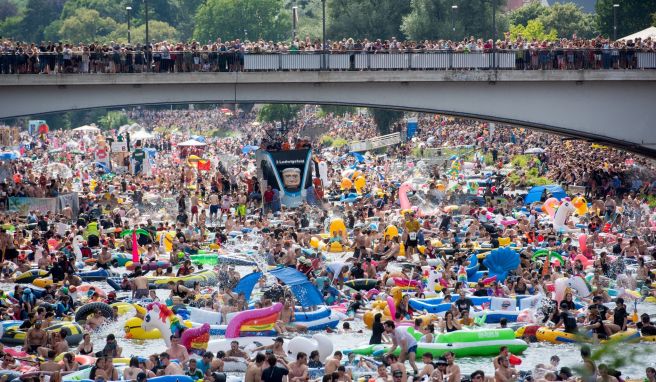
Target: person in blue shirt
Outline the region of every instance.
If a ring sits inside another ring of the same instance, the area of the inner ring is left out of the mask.
[[[208,369],[209,369],[212,361],[214,357],[213,353],[209,351],[206,351],[203,355],[201,359],[196,362],[196,368],[200,370],[203,374],[206,374]]]

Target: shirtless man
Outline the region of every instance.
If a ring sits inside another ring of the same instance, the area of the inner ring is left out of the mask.
[[[37,351],[40,356],[46,357],[49,351],[54,351],[56,356],[62,353],[65,353],[69,351],[69,347],[67,342],[65,338],[67,333],[64,331],[59,332],[52,332],[51,337],[51,348],[47,347],[40,347]]]
[[[190,357],[187,350],[184,346],[180,344],[180,339],[172,334],[170,338],[171,345],[167,350],[166,348],[166,353],[173,359],[177,359],[180,365],[184,366],[188,361]]]
[[[390,373],[394,377],[394,381],[407,382],[407,372],[404,363],[399,362],[398,357],[392,354],[387,357],[390,367]],[[401,372],[401,377],[399,380],[396,376]]]
[[[137,266],[134,272],[135,276],[131,282],[132,290],[132,298],[137,299],[143,298],[147,298],[149,294],[148,280],[145,275],[141,270],[141,266]]]
[[[511,368],[508,358],[505,356],[498,356],[498,367],[495,373],[495,382],[511,382],[516,380],[518,376],[517,371],[513,368]]]
[[[454,362],[455,356],[453,352],[448,352],[444,354],[447,361],[446,376],[448,378],[447,382],[460,382],[461,378],[461,372],[459,366]]]
[[[231,345],[231,349],[226,352],[226,361],[243,362],[246,360],[250,360],[248,354],[239,348],[239,342],[237,341],[232,341],[230,345]]]
[[[107,247],[103,247],[98,257],[95,269],[99,269],[100,268],[109,270],[108,269],[110,268],[112,259],[112,254],[109,252]]]
[[[425,353],[424,353],[422,357],[422,361],[424,364],[424,366],[420,371],[418,375],[415,379],[419,381],[426,377],[430,377],[433,374],[434,370],[433,361],[433,357],[432,353],[427,352]]]
[[[273,354],[277,357],[286,358],[286,353],[284,349],[283,348],[284,339],[281,337],[277,337],[272,345],[261,346],[254,349],[253,352],[256,352],[264,350],[264,351],[268,350],[272,350]]]
[[[97,329],[105,323],[105,318],[100,310],[97,310],[91,314],[87,319],[85,325],[85,329],[89,331],[93,331]]]
[[[46,345],[47,341],[48,335],[46,331],[42,329],[42,321],[35,321],[34,326],[27,331],[24,344],[24,351],[33,354],[37,353],[38,349]]]
[[[265,359],[266,359],[265,355],[261,353],[257,353],[256,357],[254,362],[251,362],[248,366],[245,376],[244,382],[260,382],[264,364]]]
[[[340,366],[342,358],[342,354],[341,351],[335,351],[334,355],[326,360],[326,362],[324,368],[324,373],[325,375],[329,375],[338,370],[336,369]]]
[[[47,252],[43,251],[41,254],[41,256],[38,260],[37,265],[39,269],[47,270],[52,264],[51,258]]]
[[[164,352],[160,354],[160,359],[161,363],[164,368],[159,371],[164,373],[161,375],[183,375],[184,373],[182,368],[176,363],[171,362],[169,353]]]
[[[293,322],[294,320],[294,307],[290,299],[286,299],[282,310],[280,313],[280,318],[276,323],[276,329],[279,333],[292,332],[307,332],[307,327]]]
[[[59,364],[59,362],[55,362],[54,359],[57,355],[54,350],[49,350],[45,355],[46,361],[39,364],[39,370],[46,372],[60,372],[62,369],[62,365]]]
[[[289,364],[288,382],[307,382],[308,378],[307,354],[303,352],[298,352],[296,361]]]

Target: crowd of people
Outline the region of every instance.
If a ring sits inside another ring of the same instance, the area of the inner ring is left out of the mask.
[[[143,263],[165,259],[171,267],[152,271],[158,277],[188,276],[195,270],[189,257],[208,245],[231,246],[228,233],[245,229],[254,232],[243,237],[265,265],[283,265],[303,272],[329,304],[346,303],[348,317],[338,334],[351,334],[367,308],[366,297],[343,286],[349,281],[365,278],[377,279],[379,290],[389,292],[387,281],[395,277],[420,283],[422,268],[439,259],[448,291],[443,299],[459,296],[448,312],[416,327],[425,336],[419,341],[398,324],[415,316],[407,294],[396,307],[397,316],[374,324],[370,343],[392,345],[381,364],[337,352],[323,361],[316,353],[298,353],[295,361],[287,363],[283,337],[249,355],[237,345],[230,351],[191,357],[175,336],[167,350],[146,358],[133,357],[123,372],[126,380],[144,381],[157,375],[188,375],[195,379],[220,382],[225,363],[235,358],[249,361],[245,381],[307,381],[309,368],[323,367],[326,381],[351,381],[350,366],[369,370],[375,381],[425,380],[459,382],[463,373],[450,351],[440,358],[418,353],[416,345],[434,340],[435,336],[473,325],[470,296],[512,296],[522,294],[547,294],[550,285],[560,278],[586,274],[581,261],[574,258],[581,253],[590,260],[592,295],[575,297],[570,291],[561,302],[550,301],[537,315],[542,322],[569,333],[590,331],[593,342],[627,330],[639,330],[643,336],[656,335],[656,329],[647,313],[632,321],[627,296],[612,298],[605,290],[616,282],[650,297],[656,279],[653,228],[654,163],[650,159],[586,142],[567,141],[536,131],[432,115],[418,115],[417,136],[378,155],[365,155],[359,164],[346,147],[332,147],[326,138],[365,139],[377,136],[374,118],[364,112],[337,116],[306,106],[281,134],[274,123],[255,123],[254,114],[216,110],[130,110],[129,117],[148,129],[160,131],[156,137],[136,144],[157,149],[150,172],[137,174],[112,172],[94,165],[98,136],[59,131],[43,136],[24,136],[22,157],[1,166],[9,175],[2,184],[3,196],[46,197],[76,191],[81,198],[77,217],[69,205],[58,211],[3,211],[0,244],[3,280],[9,281],[36,265],[53,281],[37,299],[29,286],[15,284],[10,299],[0,299],[2,319],[22,320],[26,336],[22,352],[43,357],[40,371],[73,371],[77,369],[74,353],[95,355],[91,380],[118,380],[112,359],[125,355],[118,339],[112,334],[98,352],[87,333],[77,349],[70,349],[63,337],[43,331],[49,324],[70,315],[83,303],[99,301],[114,302],[125,293],[135,299],[166,300],[148,289],[148,279],[139,266],[120,283],[127,291],[82,293],[75,247],[86,257],[95,256],[95,268],[112,269],[112,253],[132,252],[134,241],[120,232],[140,227],[153,236],[138,243]],[[317,202],[289,210],[271,190],[261,190],[254,159],[244,147],[270,146],[277,139],[277,151],[312,146],[316,160],[327,162],[329,183],[323,185]],[[587,197],[595,209],[568,230],[559,230],[533,205],[511,225],[495,224],[489,213],[506,216],[525,208],[521,193],[530,185],[510,183],[510,174],[533,171],[572,190],[569,195]],[[207,292],[198,283],[192,287],[170,281],[168,298],[174,306],[189,303],[226,315],[249,307],[244,295],[231,291],[243,275],[232,266],[222,265],[215,269],[219,282]],[[459,279],[457,268],[467,265],[474,248],[485,242],[497,247],[502,236],[515,245],[522,262],[504,282],[476,283],[472,291]],[[281,301],[284,307],[275,328],[281,337],[305,329],[293,321],[295,296],[279,281],[253,303],[260,308]],[[352,251],[337,275],[315,240],[336,216],[343,218],[346,230],[321,240],[328,246],[336,242]],[[494,377],[478,370],[470,375],[471,380],[514,381],[521,374],[509,365],[510,354],[503,348],[494,361]],[[195,168],[176,146],[193,135],[202,135],[207,143],[197,154],[211,163],[209,171]],[[550,364],[531,365],[535,381],[570,380],[573,372],[553,358]],[[613,382],[618,372],[593,361],[583,349],[584,377]],[[408,195],[421,210],[399,212],[400,183],[417,178],[426,186]],[[544,271],[544,263],[532,260],[534,252],[546,247],[568,260]],[[344,171],[355,168],[367,175],[363,190],[343,186]],[[450,150],[463,147],[468,150],[444,162],[429,163],[431,149]],[[175,232],[169,252],[151,238],[163,231]],[[106,323],[100,310],[89,317],[85,329],[92,333]],[[472,191],[463,173],[474,175],[493,172]],[[588,234],[587,251],[573,244],[577,228]],[[3,370],[22,365],[8,352],[3,352]],[[51,163],[67,164],[71,174],[47,172]],[[402,228],[403,234],[390,238],[383,229],[391,224]],[[625,271],[624,259],[635,260],[635,273]],[[218,129],[231,131],[230,137],[210,137]],[[523,152],[532,147],[545,148],[539,153],[527,155]],[[351,194],[359,195],[347,204],[339,199]],[[575,314],[574,298],[586,306]],[[63,366],[53,360],[64,352]],[[512,164],[521,155],[527,165]],[[654,370],[647,369],[647,377],[654,382]],[[323,134],[307,134],[314,129],[324,130]],[[119,139],[110,131],[103,138]],[[478,201],[461,201],[468,194]],[[603,303],[615,302],[613,310]],[[391,354],[400,346],[401,355]]]
[[[154,72],[164,73],[193,72],[230,72],[248,70],[245,66],[245,55],[264,54],[293,54],[325,52],[338,54],[425,53],[488,53],[495,49],[499,52],[516,52],[515,69],[526,70],[637,69],[636,52],[654,52],[656,45],[652,38],[614,41],[600,36],[593,39],[574,38],[551,41],[530,40],[520,37],[512,40],[507,32],[504,38],[495,42],[471,36],[458,40],[445,40],[402,41],[395,38],[374,40],[346,38],[329,42],[323,51],[321,40],[309,37],[285,42],[236,40],[224,41],[220,38],[205,44],[196,41],[186,42],[153,41],[149,44],[127,44],[118,42],[81,44],[66,42],[24,42],[5,39],[0,42],[0,73],[7,74],[117,73],[131,73]]]

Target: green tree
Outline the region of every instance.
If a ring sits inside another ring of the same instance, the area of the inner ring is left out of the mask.
[[[543,6],[540,1],[535,0],[528,3],[521,7],[509,12],[508,16],[508,20],[511,25],[527,25],[528,21],[532,20],[537,19],[549,13],[549,7]]]
[[[652,26],[655,26],[656,28],[656,13],[655,11],[652,15]]]
[[[178,31],[172,26],[165,22],[157,20],[149,20],[149,39],[157,41],[162,41],[166,40],[170,42],[178,40]],[[115,30],[105,38],[105,41],[115,41],[121,43],[127,43],[127,24],[118,24]],[[131,29],[131,38],[132,44],[141,43],[142,45],[145,41],[145,24],[142,24],[136,27],[132,26]]]
[[[497,31],[507,30],[507,18],[503,16],[501,12],[505,4],[505,0],[471,0],[459,2],[457,12],[452,9],[453,1],[447,0],[412,0],[410,13],[403,17],[401,29],[407,37],[414,40],[433,39],[460,39],[471,36],[493,38],[493,5],[495,1],[497,5],[496,11]],[[454,20],[456,32],[452,32],[452,20]],[[497,38],[503,38],[502,33],[497,32]]]
[[[345,37],[352,37],[356,39],[366,38],[371,39],[396,37],[403,40],[401,29],[402,17],[410,11],[410,0],[334,0],[329,3],[330,7],[327,11],[330,20],[327,33],[330,39],[341,39]]]
[[[117,129],[122,126],[129,123],[128,117],[125,113],[114,111],[110,111],[104,116],[99,119],[98,122],[101,127],[105,129]]]
[[[525,40],[533,40],[533,39],[542,41],[543,40],[553,41],[558,38],[558,34],[555,29],[551,29],[548,33],[545,31],[545,27],[540,20],[529,20],[526,26],[522,25],[515,25],[511,26],[510,31],[510,35],[511,39],[515,39],[520,36]]]
[[[303,105],[291,104],[266,104],[260,110],[258,116],[258,121],[271,123],[275,122],[279,122],[282,128],[285,129],[289,126],[289,122],[293,121],[296,117],[302,106]]]
[[[382,135],[393,133],[394,129],[393,128],[395,123],[399,121],[405,114],[401,111],[394,110],[388,109],[372,108],[368,110],[372,116],[377,126],[378,133]]]
[[[8,37],[15,39],[21,39],[22,33],[22,28],[23,16],[12,16],[14,17],[9,17],[4,20],[0,22],[0,35]]]
[[[62,20],[75,16],[77,10],[82,9],[88,9],[96,11],[101,17],[105,18],[109,17],[124,23],[127,16],[125,6],[130,5],[129,2],[118,0],[67,0],[64,6],[60,17]]]
[[[13,17],[18,15],[18,7],[10,0],[0,0],[0,21],[2,21],[9,17]]]
[[[324,105],[320,105],[321,113],[325,115],[328,114],[332,114],[336,116],[344,116],[347,114],[354,114],[357,112],[357,108],[352,106],[344,106]]]
[[[268,40],[280,40],[288,36],[291,29],[290,17],[284,9],[282,0],[208,0],[199,7],[195,19],[194,38],[200,41],[214,40],[219,37],[225,41],[239,38],[244,40],[246,28],[249,40],[255,40],[261,38]]]
[[[116,21],[109,17],[101,17],[97,10],[83,8],[75,10],[74,14],[62,21],[61,26],[58,32],[60,39],[75,43],[82,42],[91,42],[97,40],[104,40],[104,37],[108,35],[115,30],[118,25]]]
[[[176,16],[177,16],[175,26],[181,39],[186,40],[190,39],[193,35],[194,27],[195,23],[194,18],[197,10],[204,0],[178,0],[178,10]]]
[[[44,40],[44,29],[52,22],[60,17],[65,0],[28,0],[26,8],[17,31],[18,33],[14,37],[23,41],[38,42]]]
[[[605,36],[612,38],[613,36],[614,15],[613,4],[617,3],[620,5],[617,9],[617,37],[620,38],[627,35],[635,33],[648,27],[653,23],[652,15],[656,10],[656,1],[634,0],[597,0],[596,7],[597,22],[600,32]]]
[[[543,24],[546,30],[554,29],[558,31],[558,36],[564,38],[571,38],[575,34],[580,38],[590,38],[594,37],[596,28],[594,15],[585,13],[582,8],[573,3],[556,3],[548,8],[547,12],[540,15],[538,18]]]

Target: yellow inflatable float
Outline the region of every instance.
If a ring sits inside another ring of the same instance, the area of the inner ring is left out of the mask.
[[[127,339],[144,340],[157,339],[161,339],[161,334],[159,330],[155,328],[151,330],[145,331],[142,327],[143,320],[138,317],[132,317],[126,321],[124,325],[125,337]],[[191,328],[191,322],[187,321],[183,321],[186,327]]]
[[[569,343],[580,343],[591,342],[592,339],[582,334],[567,333],[561,330],[543,327],[537,330],[536,335],[536,339],[541,342],[549,342],[554,344]],[[651,337],[656,338],[656,336],[641,337],[638,331],[634,329],[632,329],[625,331],[616,333],[612,335],[606,340],[599,341],[603,343],[632,342],[653,341]]]

